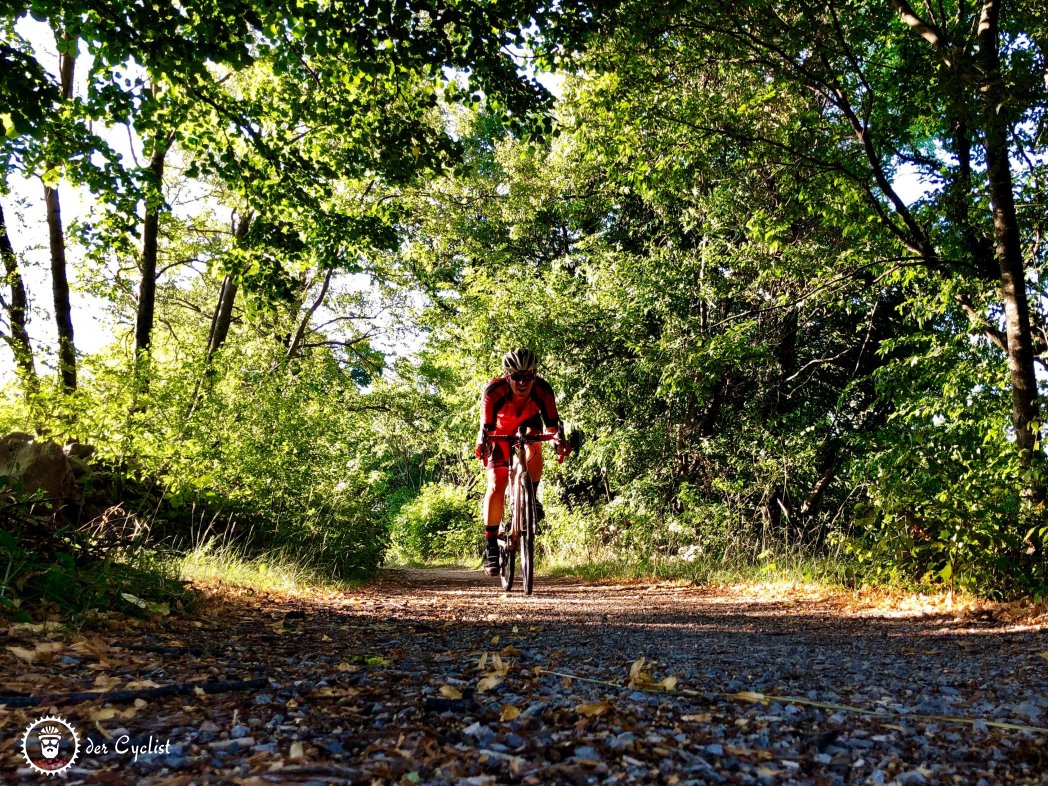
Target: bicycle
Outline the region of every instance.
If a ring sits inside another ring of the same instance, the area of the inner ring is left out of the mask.
[[[526,595],[532,595],[534,579],[534,545],[537,523],[536,494],[533,482],[527,469],[526,446],[530,444],[558,440],[558,433],[527,434],[525,427],[521,427],[515,435],[486,435],[488,440],[508,442],[511,455],[508,489],[510,498],[510,513],[508,530],[502,525],[499,533],[501,586],[504,591],[511,591],[515,575],[516,552],[520,552],[523,590]]]

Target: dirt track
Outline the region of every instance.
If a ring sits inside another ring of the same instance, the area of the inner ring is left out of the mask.
[[[382,580],[350,593],[275,596],[218,588],[197,618],[136,622],[113,620],[102,630],[64,637],[11,628],[6,638],[24,652],[0,651],[5,695],[39,696],[97,689],[149,691],[151,687],[221,682],[234,690],[111,702],[49,703],[81,733],[81,750],[66,783],[469,783],[549,783],[1048,784],[1048,734],[1028,728],[1048,726],[1048,634],[1043,626],[1009,624],[988,614],[958,614],[938,607],[884,610],[782,589],[776,592],[633,584],[589,584],[538,577],[536,596],[505,595],[476,570],[388,571]],[[39,783],[19,752],[24,726],[45,713],[43,707],[4,711],[0,761],[4,782]],[[125,734],[130,743],[171,742],[165,750],[137,758],[113,750]],[[61,643],[31,660],[24,658],[44,638]],[[266,679],[264,687],[244,688],[245,681]]]

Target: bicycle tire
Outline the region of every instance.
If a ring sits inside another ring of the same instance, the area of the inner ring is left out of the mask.
[[[507,592],[511,591],[514,579],[515,567],[515,552],[505,546],[500,546],[500,576],[502,589]],[[508,545],[509,533],[506,536]]]
[[[537,513],[536,508],[536,498],[534,485],[529,475],[525,471],[522,475],[522,480],[519,491],[519,497],[521,513],[521,525],[520,529],[521,537],[520,547],[521,557],[521,571],[524,595],[531,595],[533,591],[534,579],[534,538]]]

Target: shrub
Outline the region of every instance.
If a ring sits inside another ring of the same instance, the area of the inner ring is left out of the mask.
[[[465,488],[447,483],[430,483],[423,485],[417,497],[403,505],[393,520],[392,533],[392,552],[396,559],[407,561],[426,561],[436,559],[456,559],[471,558],[476,555],[482,532],[477,502],[469,499]]]

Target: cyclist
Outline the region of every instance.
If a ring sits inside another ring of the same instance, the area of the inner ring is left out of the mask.
[[[482,510],[485,525],[486,549],[484,568],[487,574],[493,576],[499,573],[499,549],[497,537],[503,515],[510,454],[509,443],[502,441],[488,441],[487,435],[514,435],[522,424],[531,433],[539,433],[544,425],[546,432],[558,434],[555,444],[560,459],[570,452],[558,413],[552,388],[547,381],[537,375],[537,356],[528,348],[519,348],[509,351],[503,358],[503,374],[485,385],[481,398],[480,426],[475,454],[487,466],[487,485]],[[527,467],[537,492],[543,469],[541,443],[527,445]],[[538,521],[545,517],[540,503],[537,512]]]

